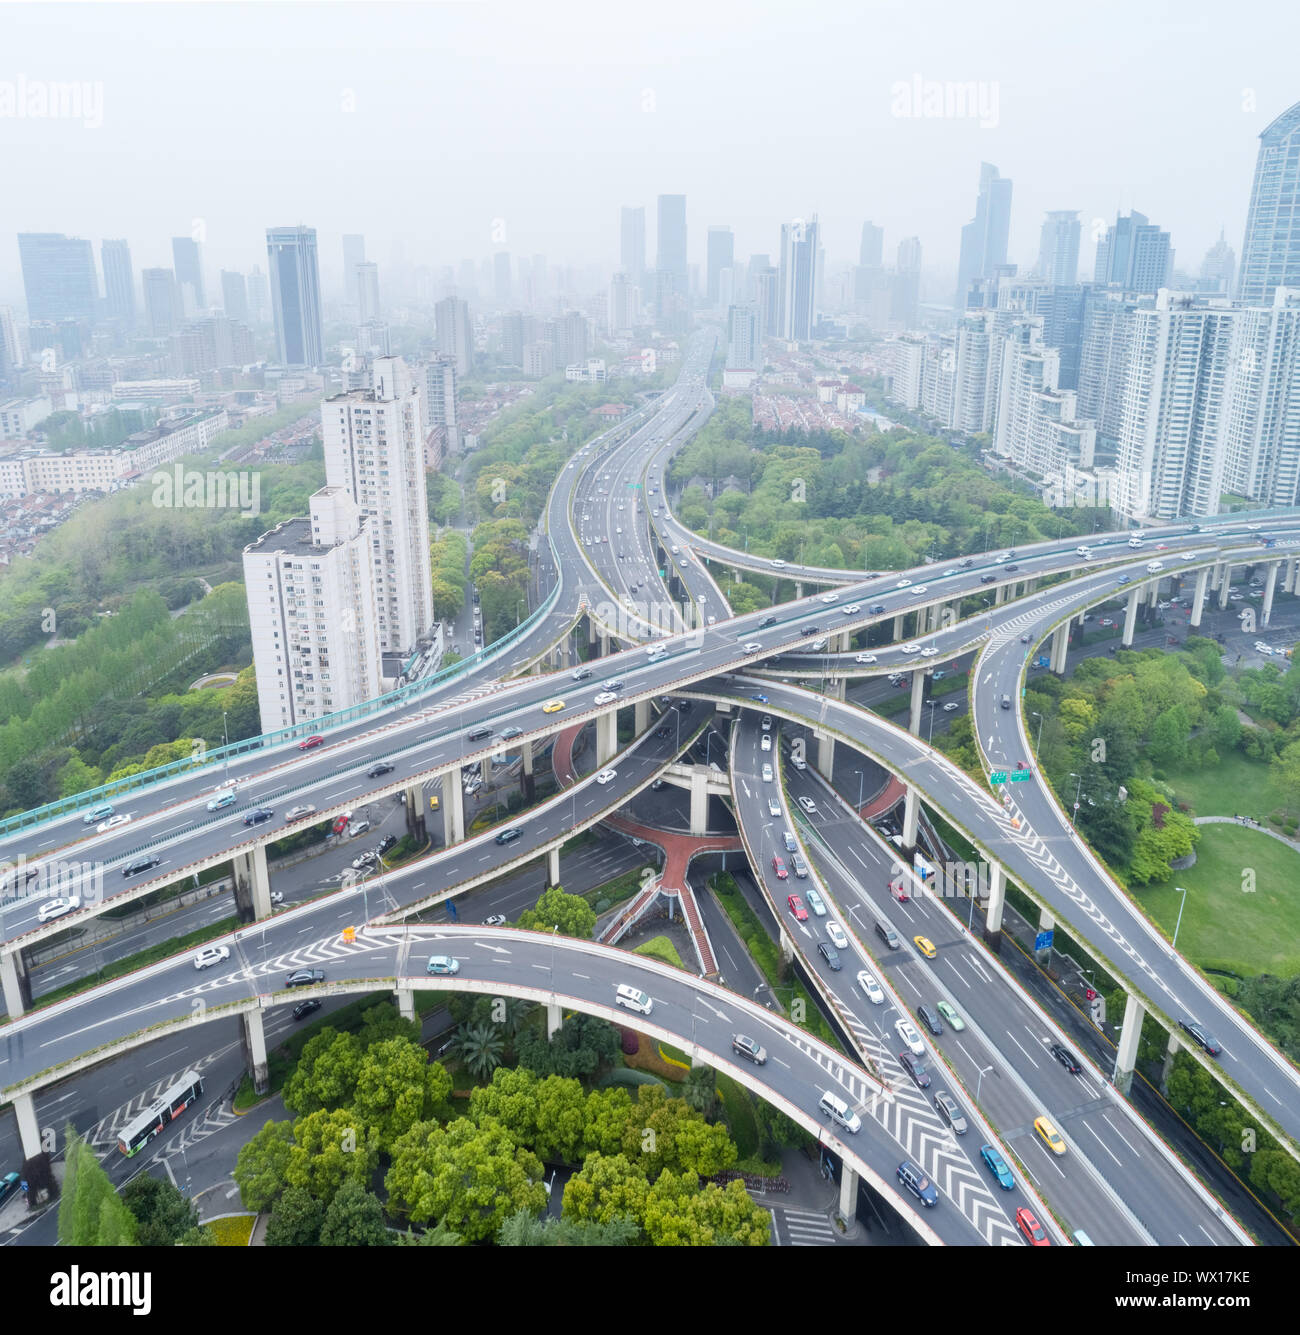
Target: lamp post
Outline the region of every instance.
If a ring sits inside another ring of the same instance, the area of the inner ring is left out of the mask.
[[[1080,805],[1080,798],[1082,779],[1082,775],[1071,771],[1069,777],[1075,777],[1078,781],[1076,788],[1076,797],[1074,801],[1071,821],[1072,825],[1077,827],[1077,815]]]
[[[227,711],[223,710],[223,753],[224,775],[227,781],[229,777],[228,768],[229,764],[228,749]]]
[[[864,771],[858,769],[854,771],[858,776],[860,780],[859,792],[858,811],[859,815],[861,815],[863,804],[864,781],[865,777]]]
[[[930,712],[927,744],[932,746],[932,739],[934,716],[934,712],[936,701],[931,699],[927,702]]]
[[[992,1063],[988,1066],[980,1069],[978,1073],[977,1085],[976,1102],[978,1105],[980,1089],[982,1085],[982,1078],[984,1074],[994,1070]]]
[[[1176,945],[1178,933],[1181,923],[1181,919],[1186,900],[1187,891],[1181,887],[1175,887],[1178,892],[1182,897],[1174,934],[1171,944],[1171,950],[1176,950]]]

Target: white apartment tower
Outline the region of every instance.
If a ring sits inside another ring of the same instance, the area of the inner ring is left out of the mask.
[[[245,548],[243,560],[262,732],[271,732],[324,716],[377,697],[381,687],[370,539],[371,523],[342,488],[327,486],[310,496],[310,517],[289,519]]]
[[[374,361],[372,389],[333,396],[321,408],[327,483],[344,490],[372,521],[370,531],[379,648],[386,653],[408,655],[431,628],[434,618],[429,550],[430,538],[424,464],[425,428],[422,396],[402,358],[386,357]]]

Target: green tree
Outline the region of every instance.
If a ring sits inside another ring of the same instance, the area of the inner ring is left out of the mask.
[[[390,1236],[384,1224],[383,1209],[379,1199],[356,1181],[350,1180],[343,1183],[325,1212],[319,1238],[321,1246],[389,1246]]]
[[[294,1140],[292,1123],[268,1121],[239,1150],[233,1176],[240,1191],[241,1202],[246,1209],[262,1212],[274,1204],[284,1189],[286,1172],[293,1153]]]
[[[500,1066],[505,1048],[505,1037],[497,1027],[483,1023],[473,1023],[462,1027],[458,1040],[458,1052],[469,1073],[477,1078],[485,1077]]]
[[[294,1123],[295,1144],[285,1172],[286,1183],[304,1188],[316,1199],[327,1206],[345,1181],[353,1180],[363,1185],[367,1184],[378,1163],[379,1135],[351,1108],[342,1108],[330,1111],[320,1110],[299,1118]]]
[[[449,1116],[452,1080],[440,1063],[429,1063],[427,1054],[417,1043],[405,1037],[395,1037],[372,1045],[364,1054],[358,1074],[353,1105],[354,1112],[377,1132],[379,1148],[386,1149],[414,1123]]]
[[[333,1109],[349,1105],[353,1101],[364,1058],[363,1046],[357,1036],[339,1031],[327,1026],[307,1042],[292,1073],[284,1084],[283,1097],[286,1108],[297,1114],[307,1114],[323,1109]]]
[[[116,1193],[106,1173],[92,1152],[70,1126],[66,1138],[65,1172],[58,1219],[58,1237],[61,1245],[79,1247],[136,1244],[136,1223],[128,1207]]]
[[[1287,744],[1270,762],[1270,770],[1274,781],[1284,795],[1289,810],[1300,808],[1300,740]]]
[[[568,894],[559,885],[544,890],[533,908],[524,910],[519,919],[519,926],[528,930],[547,931],[558,929],[561,934],[580,939],[592,939],[596,920],[595,912],[582,896]]]
[[[640,1231],[635,1221],[625,1216],[618,1216],[606,1223],[549,1217],[539,1218],[521,1210],[510,1216],[503,1224],[497,1239],[497,1246],[588,1246],[603,1247],[632,1245],[639,1239]]]
[[[171,1183],[144,1173],[125,1184],[120,1193],[122,1200],[136,1221],[136,1237],[140,1246],[175,1246],[191,1231],[199,1228],[197,1208]]]
[[[320,1245],[322,1228],[325,1218],[325,1208],[302,1186],[288,1186],[275,1205],[268,1220],[265,1238],[265,1246],[302,1247]]]
[[[688,1072],[682,1086],[682,1095],[686,1102],[694,1111],[707,1118],[714,1112],[717,1099],[716,1073],[711,1067],[702,1064],[692,1066]]]
[[[572,1176],[566,1186],[563,1199],[563,1218],[607,1223],[620,1216],[634,1219],[639,1224],[643,1217],[649,1184],[644,1166],[634,1163],[624,1154],[607,1155],[596,1152],[587,1156],[579,1172]]]

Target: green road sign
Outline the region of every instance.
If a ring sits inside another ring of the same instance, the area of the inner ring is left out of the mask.
[[[990,772],[989,781],[991,785],[1005,784],[1007,781],[1008,776],[1006,771],[1002,770],[995,770]]]
[[[1011,772],[1010,777],[1010,782],[1018,782],[1030,780],[1033,772],[1029,769],[1021,769]]]

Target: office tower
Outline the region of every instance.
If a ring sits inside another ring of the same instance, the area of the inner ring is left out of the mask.
[[[346,300],[349,305],[355,306],[359,305],[359,297],[357,273],[357,266],[366,263],[365,238],[360,234],[344,234],[342,238],[343,262]]]
[[[1255,304],[1268,303],[1277,287],[1300,288],[1300,102],[1276,118],[1260,135],[1260,145],[1248,211],[1238,289],[1238,299]]]
[[[0,380],[12,378],[15,372],[21,367],[23,359],[12,309],[7,306],[0,306]]]
[[[737,294],[735,281],[737,273],[744,273],[733,266],[725,266],[718,273],[718,307],[726,311],[733,305],[742,304]]]
[[[780,337],[791,343],[811,340],[817,320],[818,263],[820,243],[818,219],[815,213],[809,223],[800,220],[782,225],[779,300]]]
[[[108,319],[119,322],[125,329],[133,328],[135,320],[135,302],[134,279],[128,242],[124,240],[106,240],[101,242],[101,263],[103,272],[105,293],[105,310]]]
[[[454,359],[457,375],[463,379],[469,375],[473,364],[473,338],[467,302],[457,297],[447,297],[437,303],[435,310],[438,351]]]
[[[883,228],[868,221],[863,223],[860,246],[859,265],[869,269],[879,269],[883,262]]]
[[[157,338],[168,336],[183,322],[183,312],[172,269],[151,268],[141,271],[146,325],[150,337]]]
[[[175,280],[184,311],[189,316],[205,309],[206,303],[201,268],[201,255],[198,241],[189,237],[172,237],[172,243]]]
[[[621,272],[614,275],[609,287],[607,322],[610,336],[628,336],[639,320],[639,292],[627,274]]]
[[[242,323],[220,314],[202,317],[169,337],[170,371],[173,377],[181,378],[227,367],[247,365],[254,360],[254,343],[251,331]]]
[[[406,656],[434,624],[429,546],[430,540],[424,462],[423,398],[402,358],[384,357],[374,360],[372,388],[332,396],[320,406],[327,485],[343,489],[370,519],[378,642],[382,651]]]
[[[750,280],[753,293],[753,304],[758,320],[757,338],[760,344],[767,338],[779,336],[779,298],[780,286],[778,270],[770,264],[756,266],[751,259],[750,270]]]
[[[1170,245],[1170,235],[1149,222],[1146,216],[1134,211],[1129,216],[1119,215],[1098,245],[1093,281],[1101,286],[1112,286],[1127,292],[1152,294],[1169,285],[1173,266],[1173,252]]]
[[[362,262],[356,266],[355,276],[359,322],[363,324],[377,319],[381,311],[379,292],[378,265],[372,262]]]
[[[919,289],[922,249],[919,237],[907,237],[898,244],[896,270],[891,281],[890,304],[890,319],[906,328],[916,327],[919,311]]]
[[[257,321],[267,321],[269,314],[270,301],[268,280],[261,272],[259,266],[255,265],[247,280],[248,303],[250,316]]]
[[[1024,308],[1028,313],[1042,317],[1042,340],[1045,345],[1056,350],[1059,355],[1057,387],[1062,390],[1078,390],[1079,380],[1086,287],[1078,283],[1072,285],[1036,284],[1027,286]]]
[[[525,341],[525,317],[521,311],[507,312],[502,318],[501,359],[506,365],[522,367],[523,349]]]
[[[19,233],[18,240],[28,317],[32,321],[78,318],[93,320],[97,317],[98,287],[92,247],[89,241],[57,234]]]
[[[449,357],[437,356],[423,368],[427,424],[432,427],[440,427],[445,430],[447,449],[454,450],[459,449],[459,430],[457,404],[457,375],[454,361]],[[522,366],[523,356],[521,351],[520,363]]]
[[[734,234],[728,226],[709,226],[707,234],[707,280],[706,302],[711,309],[719,307],[719,286],[721,270],[731,267],[734,259]]]
[[[316,366],[322,362],[323,346],[316,229],[308,227],[268,228],[267,236],[271,297],[276,331],[279,362],[285,366]]]
[[[757,312],[751,307],[733,306],[728,309],[728,339],[725,368],[761,370],[763,361],[759,337],[759,324]]]
[[[262,732],[272,732],[365,702],[380,695],[381,667],[371,543],[378,520],[366,517],[344,487],[327,485],[309,497],[309,516],[287,520],[244,549],[243,564]]]
[[[1219,239],[1207,252],[1202,262],[1197,288],[1200,292],[1227,294],[1232,291],[1235,267],[1235,252],[1226,242],[1224,234],[1222,230]]]
[[[995,267],[1006,264],[1013,182],[1000,176],[997,168],[991,164],[981,162],[979,191],[974,219],[962,228],[958,276],[958,288],[955,303],[959,310],[965,308],[971,284],[990,275]]]
[[[1036,267],[1037,274],[1049,283],[1068,286],[1077,282],[1078,256],[1081,227],[1077,211],[1065,211],[1049,211],[1043,223],[1038,261]]]
[[[512,295],[512,266],[510,252],[500,251],[493,256],[493,286],[497,307],[505,307],[510,304]]]
[[[665,332],[683,334],[690,327],[690,276],[687,253],[686,199],[684,195],[659,195],[658,200],[658,223],[655,297],[659,325]]]
[[[644,287],[646,246],[645,229],[645,207],[626,207],[621,208],[620,223],[620,267],[634,286]]]
[[[247,322],[249,318],[249,304],[246,281],[243,274],[236,271],[221,270],[223,308],[227,316],[232,319]]]

